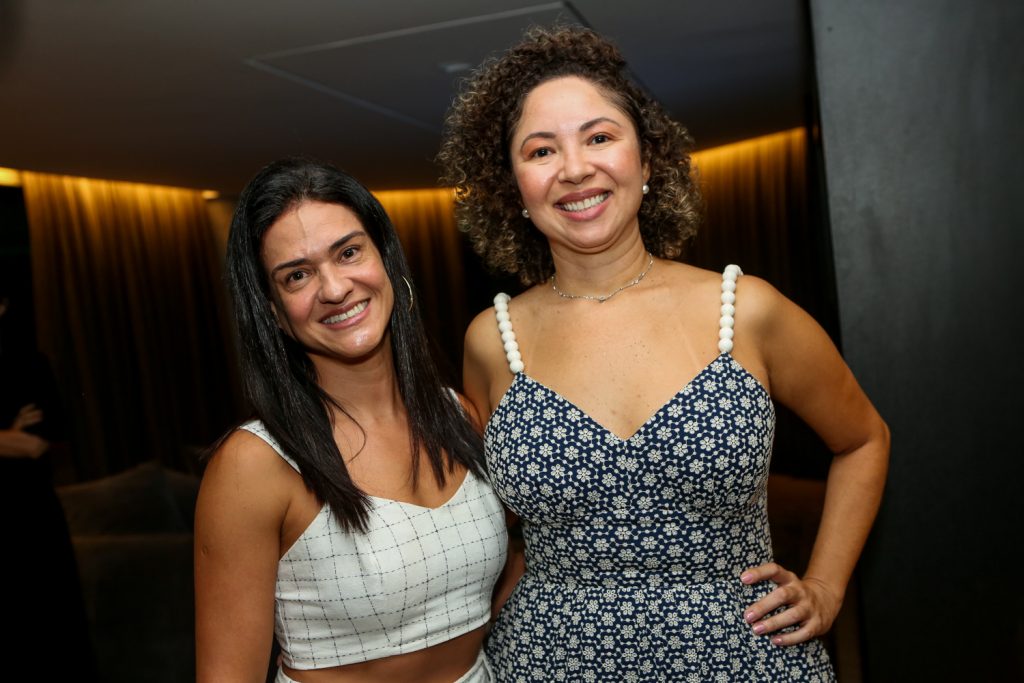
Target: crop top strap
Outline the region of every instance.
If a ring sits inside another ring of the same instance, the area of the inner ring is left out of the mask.
[[[740,267],[734,264],[730,264],[723,270],[721,289],[721,311],[718,348],[722,354],[729,353],[733,350],[735,304],[736,298],[735,292],[737,279],[743,274]]]
[[[238,428],[249,432],[265,441],[274,451],[294,469],[301,474],[299,467],[295,461],[284,453],[280,445],[269,432],[260,420],[253,420],[243,424]]]
[[[508,304],[511,297],[504,293],[499,293],[494,298],[494,305],[496,317],[510,371],[514,374],[518,374],[524,370],[524,365],[512,326],[508,310]]]

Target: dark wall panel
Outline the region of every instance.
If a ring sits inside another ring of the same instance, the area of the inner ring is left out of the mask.
[[[892,467],[884,506],[862,565],[866,670],[869,681],[1024,681],[1024,607],[1019,582],[1024,450],[1020,434],[1024,405],[1024,362],[1021,357],[1024,232],[1024,49],[1024,4],[1014,0],[957,1],[810,0],[842,333],[846,357],[894,433]]]

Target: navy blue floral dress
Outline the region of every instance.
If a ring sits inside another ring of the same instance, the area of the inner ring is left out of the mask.
[[[514,380],[487,425],[485,435],[486,454],[497,495],[522,519],[527,571],[499,615],[486,646],[497,682],[556,681],[723,681],[834,681],[827,655],[818,640],[787,648],[774,646],[767,635],[756,635],[743,619],[743,610],[775,588],[770,582],[747,587],[737,578],[744,569],[773,560],[766,511],[766,483],[775,425],[774,406],[765,388],[730,356],[732,296],[723,295],[723,351],[630,437],[623,441],[557,393],[528,376],[516,362]]]

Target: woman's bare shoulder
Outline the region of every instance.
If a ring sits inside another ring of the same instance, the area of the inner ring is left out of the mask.
[[[681,291],[693,296],[695,300],[702,301],[710,296],[717,298],[718,293],[720,293],[723,276],[721,271],[716,271],[678,262],[665,260],[661,262],[663,266],[659,275],[668,285],[671,289],[677,293]]]
[[[501,338],[494,306],[482,311],[473,318],[468,327],[465,337],[465,352],[467,356],[479,361],[485,362],[495,356],[502,348]]]
[[[514,325],[520,326],[528,321],[537,313],[537,309],[544,306],[547,297],[550,293],[550,284],[542,283],[531,287],[511,297],[508,303],[509,312]]]
[[[751,275],[744,275],[737,280],[736,297],[737,324],[740,324],[740,316],[744,317],[746,324],[759,334],[768,334],[783,320],[802,313],[802,311],[769,282],[759,277]]]
[[[222,442],[212,455],[206,470],[213,466],[261,470],[269,468],[275,468],[277,464],[284,462],[270,443],[249,429],[239,427],[230,433]]]
[[[477,314],[468,327],[466,337],[466,348],[485,356],[492,356],[503,359],[504,355],[496,307],[491,306]],[[518,332],[529,326],[535,315],[540,304],[540,286],[535,286],[506,300],[506,306],[513,331]]]
[[[735,325],[742,330],[745,338],[760,338],[761,334],[769,332],[772,325],[781,316],[789,315],[794,305],[773,286],[762,278],[747,273],[737,277],[734,293]],[[724,304],[723,293],[723,271],[716,271],[679,263],[672,263],[666,270],[670,282],[676,291],[685,291],[693,305],[710,300],[719,301]]]
[[[692,282],[703,283],[721,283],[724,274],[728,265],[735,265],[740,268],[740,272],[743,273],[742,264],[725,264],[719,269],[710,269],[678,261],[664,260],[660,260],[659,263],[676,276],[684,278]],[[755,278],[756,277],[748,274],[743,274],[738,280]]]
[[[288,493],[294,485],[293,479],[299,475],[277,452],[266,440],[247,430],[239,428],[226,437],[210,458],[204,471],[201,492],[215,493],[218,498],[226,501],[233,500],[242,501],[251,495],[256,500],[287,502]]]

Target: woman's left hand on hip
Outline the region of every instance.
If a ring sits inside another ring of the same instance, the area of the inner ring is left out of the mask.
[[[807,641],[828,631],[840,609],[842,601],[822,580],[812,577],[800,577],[775,563],[767,563],[744,571],[740,578],[742,583],[751,585],[764,581],[772,581],[777,585],[769,594],[745,610],[744,618],[758,635],[769,635],[773,644],[780,646],[792,645]],[[796,627],[783,633],[778,632],[789,627]]]

